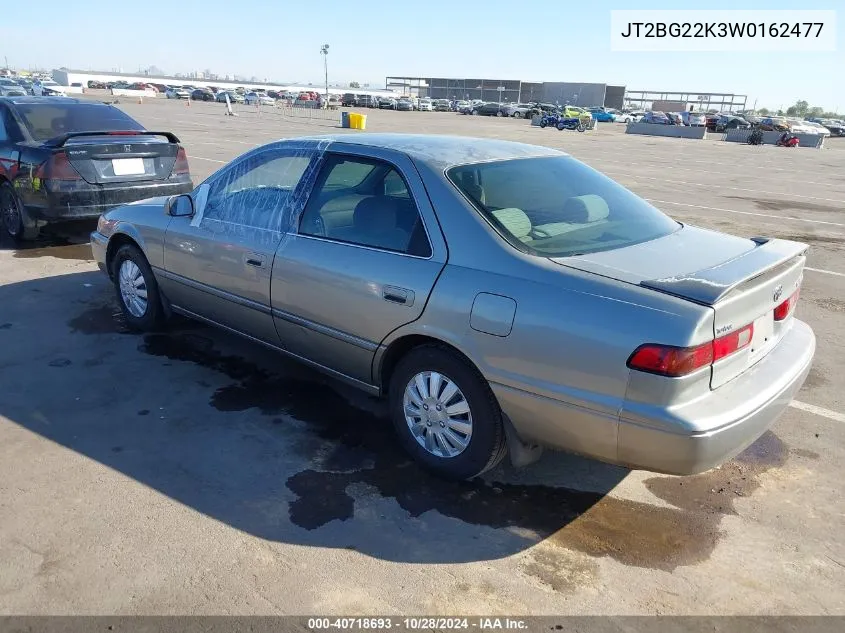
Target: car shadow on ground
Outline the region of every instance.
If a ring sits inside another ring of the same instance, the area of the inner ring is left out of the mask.
[[[731,500],[712,494],[724,474],[685,478],[687,488],[678,488],[678,478],[655,477],[645,482],[649,490],[667,503],[635,501],[608,494],[628,475],[628,470],[561,453],[548,453],[538,463],[518,471],[505,464],[473,482],[451,483],[434,478],[409,461],[395,440],[383,403],[330,380],[267,349],[206,326],[177,318],[163,334],[139,335],[126,329],[105,276],[89,271],[0,286],[0,350],[0,380],[8,394],[0,402],[0,416],[94,460],[212,518],[250,534],[273,541],[354,550],[382,559],[418,563],[455,563],[507,557],[543,541],[596,556],[609,556],[626,564],[669,570],[706,559],[717,543],[721,515],[732,512]],[[770,466],[770,454],[779,455],[776,444],[745,463],[745,474],[732,485],[749,493],[756,471]]]

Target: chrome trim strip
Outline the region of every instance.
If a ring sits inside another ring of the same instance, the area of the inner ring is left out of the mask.
[[[206,292],[244,307],[250,308],[264,314],[271,314],[271,310],[270,306],[227,292],[163,269],[155,268],[156,274],[160,274],[164,277],[195,289]]]
[[[337,379],[360,389],[374,396],[381,396],[380,389],[376,386],[366,383],[291,352],[287,350],[227,326],[178,306],[173,305],[171,310],[186,317],[200,321],[227,331],[252,341],[291,358]]]
[[[426,231],[427,239],[429,239],[429,246],[433,254],[427,257],[423,257],[402,252],[384,249],[345,241],[327,237],[316,236],[308,234],[296,233],[289,232],[285,234],[291,236],[345,246],[394,255],[425,261],[433,259],[434,253],[434,249]],[[425,224],[423,220],[424,228]]]
[[[303,327],[316,332],[333,338],[371,352],[375,352],[379,345],[370,341],[324,325],[308,320],[285,311],[280,310],[276,308],[272,308],[272,315],[275,317]]]

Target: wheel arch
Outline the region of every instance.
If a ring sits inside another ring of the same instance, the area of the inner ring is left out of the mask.
[[[127,245],[134,246],[139,249],[146,258],[146,253],[138,240],[124,232],[119,232],[112,235],[108,242],[106,254],[106,267],[108,276],[113,279],[113,265],[114,257],[117,252],[122,246]]]
[[[437,346],[454,353],[482,375],[480,368],[473,362],[467,354],[454,344],[431,334],[409,333],[400,336],[389,342],[383,350],[378,352],[375,361],[375,368],[374,375],[381,394],[385,395],[388,391],[391,377],[400,360],[416,348],[427,345]]]

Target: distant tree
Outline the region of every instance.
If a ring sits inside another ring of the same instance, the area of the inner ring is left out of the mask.
[[[778,109],[776,115],[779,116],[784,116],[784,111],[782,109]]]
[[[786,112],[787,116],[805,116],[809,108],[808,102],[804,100],[798,100],[795,104],[789,107]]]
[[[763,116],[767,116],[770,114],[770,110],[767,108],[763,107],[759,109],[758,108],[757,113]]]
[[[349,83],[349,88],[359,89],[360,88],[360,84],[356,81],[353,81]]]
[[[824,115],[824,108],[816,106],[810,108],[806,113],[806,117],[819,118]]]

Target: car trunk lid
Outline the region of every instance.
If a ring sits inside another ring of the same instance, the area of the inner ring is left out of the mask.
[[[624,248],[592,254],[555,259],[560,264],[634,284],[710,307],[714,310],[714,340],[740,333],[751,338],[739,351],[714,362],[710,387],[714,389],[740,374],[761,359],[776,345],[791,323],[793,316],[794,301],[784,310],[782,306],[792,298],[796,298],[802,281],[807,249],[805,244],[784,240],[760,238],[744,239],[686,225],[669,236]]]
[[[48,146],[62,148],[70,163],[85,181],[91,184],[110,184],[167,179],[172,173],[179,149],[178,139],[170,133],[128,131],[116,132],[71,133],[47,142]]]

